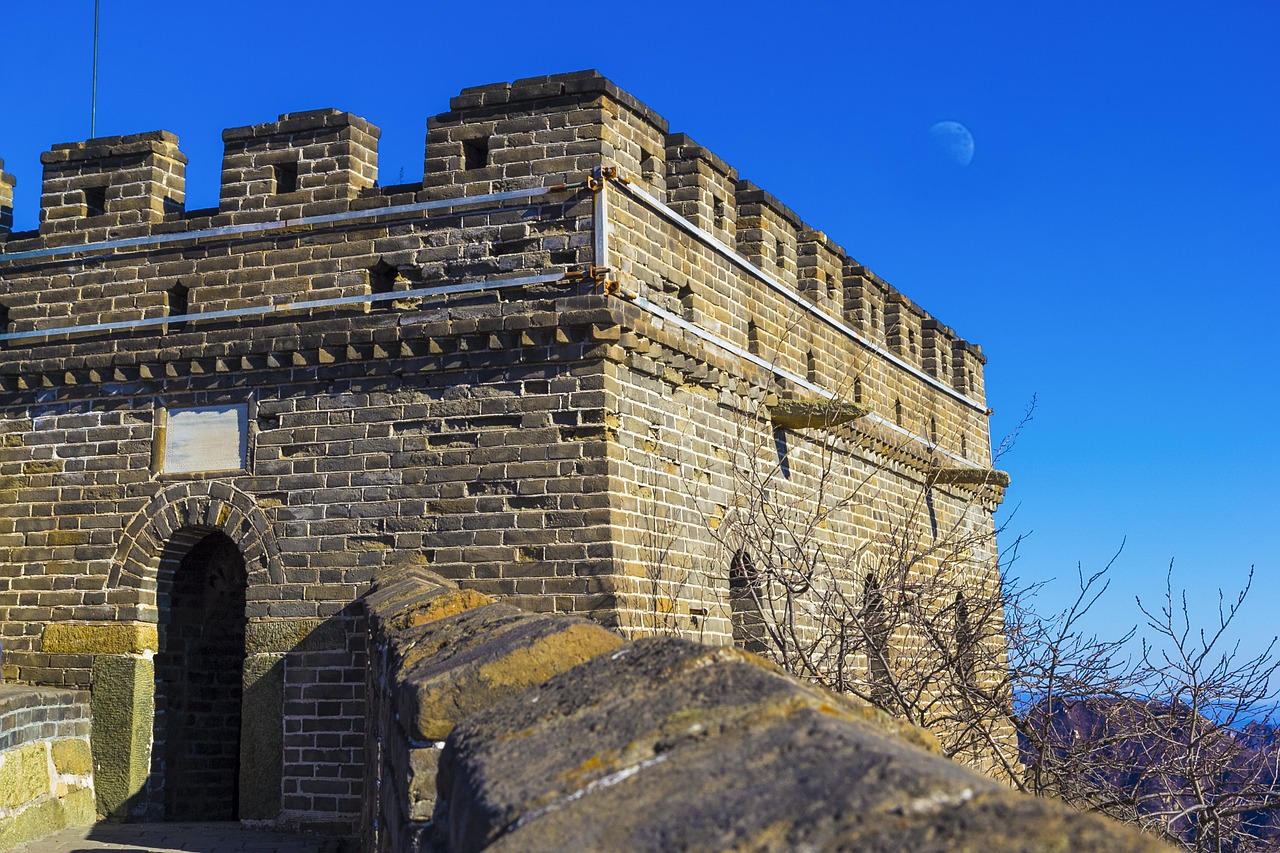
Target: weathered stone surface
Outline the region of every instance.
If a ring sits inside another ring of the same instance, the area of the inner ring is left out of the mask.
[[[377,609],[384,631],[397,632],[462,613],[469,610],[495,603],[494,598],[472,590],[461,590],[446,588],[432,588],[424,590],[419,587],[412,593],[383,604]]]
[[[781,399],[769,406],[769,412],[772,422],[777,426],[789,429],[829,429],[865,416],[871,411],[870,407],[855,403],[819,400]]]
[[[621,644],[621,638],[586,620],[527,614],[505,605],[492,604],[427,624],[404,655],[405,664],[398,693],[398,709],[411,740],[419,743],[444,739],[460,719]]]
[[[125,817],[141,805],[136,798],[146,781],[149,770],[151,736],[154,717],[154,667],[150,659],[100,654],[94,661],[91,700],[93,725],[91,742],[93,751],[95,784],[98,810],[108,816]]]
[[[94,818],[92,792],[84,788],[71,791],[64,799],[47,799],[0,821],[0,851],[6,851],[72,825],[88,825]]]
[[[628,774],[681,744],[722,737],[727,732],[809,708],[854,723],[873,722],[912,734],[920,744],[932,743],[923,732],[893,725],[884,714],[795,680],[754,655],[734,649],[710,647],[679,639],[642,640],[582,665],[518,698],[468,719],[450,740],[441,777],[436,819],[453,843],[466,847],[477,836],[488,840],[521,816],[617,776]],[[481,772],[497,754],[520,771],[490,776]]]
[[[341,622],[334,620],[316,619],[294,619],[255,621],[247,623],[245,639],[246,654],[281,653],[299,649],[309,651],[320,649],[344,648],[345,642],[345,631]]]
[[[791,679],[750,655],[673,640],[640,641],[596,659],[463,721],[448,739],[440,770],[435,826],[448,850],[855,850],[1079,850],[1132,851],[1164,849],[1137,834],[1049,801],[1029,799],[911,744],[857,706]]]
[[[630,775],[614,774],[575,798],[566,798],[519,816],[487,851],[712,851],[735,850],[771,851],[826,850],[938,853],[1013,851],[1154,851],[1166,848],[1134,831],[1091,816],[1074,813],[1062,804],[1015,795],[949,762],[915,750],[876,731],[806,709],[789,718],[775,718],[725,736],[662,752]],[[483,849],[463,842],[450,847],[457,851]]]
[[[0,754],[0,809],[13,809],[50,792],[51,788],[48,766],[48,749],[45,743],[37,741]]]
[[[92,754],[88,740],[72,739],[55,740],[51,745],[51,753],[56,773],[86,776],[92,774]]]
[[[281,809],[281,779],[284,757],[283,733],[280,725],[284,700],[284,656],[276,654],[258,654],[247,657],[244,662],[240,752],[239,817],[250,820],[272,820],[278,817]]]

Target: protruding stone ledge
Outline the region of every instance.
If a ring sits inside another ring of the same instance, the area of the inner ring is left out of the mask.
[[[769,405],[770,418],[775,426],[787,429],[829,429],[858,419],[870,413],[870,407],[859,403],[821,400],[781,399]]]
[[[1010,483],[1010,476],[1008,472],[992,469],[978,468],[931,467],[926,470],[929,481],[934,484],[957,485],[974,487],[989,486],[1002,489],[1007,488]]]

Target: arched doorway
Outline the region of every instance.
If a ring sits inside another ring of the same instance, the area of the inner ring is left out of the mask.
[[[186,528],[175,534],[167,545],[158,578],[159,650],[155,658],[156,698],[152,757],[153,779],[158,784],[152,798],[166,820],[234,820],[239,818],[240,737],[245,649],[247,575],[244,555],[228,535],[210,528]]]

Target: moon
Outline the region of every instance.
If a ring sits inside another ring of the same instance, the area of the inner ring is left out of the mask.
[[[968,166],[974,157],[974,139],[968,128],[959,122],[947,120],[935,123],[930,129],[930,133],[939,152],[950,161],[960,166]]]

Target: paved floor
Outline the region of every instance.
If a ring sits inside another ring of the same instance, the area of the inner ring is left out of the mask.
[[[85,851],[126,851],[130,853],[170,853],[175,850],[191,853],[222,853],[228,851],[243,853],[327,853],[341,849],[334,841],[314,836],[289,835],[263,830],[247,829],[236,823],[166,823],[103,824],[66,830],[59,833],[14,849],[13,853],[81,853]]]

